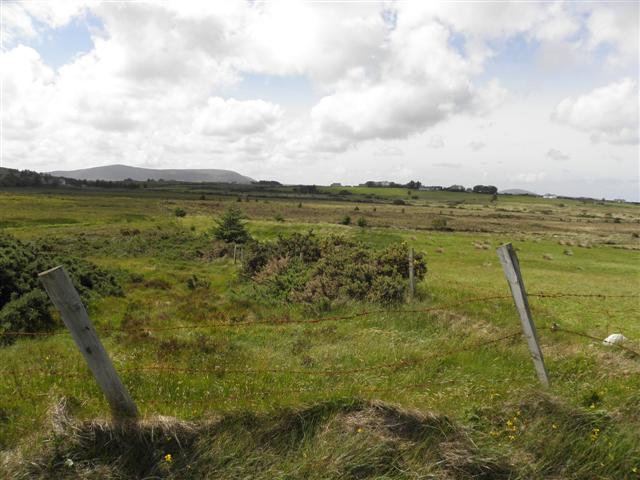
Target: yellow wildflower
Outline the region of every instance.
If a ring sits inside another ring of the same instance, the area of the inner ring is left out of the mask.
[[[171,454],[169,453],[167,453],[164,457],[165,462],[170,463],[171,463],[173,459]]]
[[[558,429],[558,426],[556,424],[552,424],[552,429]]]

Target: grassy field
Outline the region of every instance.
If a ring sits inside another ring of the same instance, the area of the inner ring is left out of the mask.
[[[133,432],[95,419],[108,418],[108,407],[67,332],[61,327],[53,335],[23,339],[0,349],[0,472],[14,478],[640,478],[640,357],[582,336],[550,330],[553,324],[602,339],[612,332],[625,333],[628,347],[640,352],[640,207],[606,202],[509,197],[416,191],[411,198],[404,189],[321,188],[321,196],[306,196],[282,189],[289,199],[253,191],[223,195],[201,190],[154,192],[82,192],[13,190],[0,193],[0,229],[24,241],[48,240],[58,251],[76,254],[116,273],[126,295],[102,298],[88,305],[93,322],[146,421]],[[426,254],[428,272],[413,301],[390,308],[356,302],[339,302],[329,310],[270,302],[256,296],[231,259],[207,256],[208,237],[214,218],[231,205],[243,210],[253,237],[269,240],[292,232],[339,233],[379,248],[401,241]],[[524,340],[516,335],[520,324],[494,249],[506,241],[516,246],[551,379],[550,389],[539,387]],[[368,228],[339,225],[344,215],[367,218]],[[191,290],[186,283],[194,274],[209,285]],[[446,219],[446,229],[434,230],[434,219]],[[187,210],[184,219],[173,216],[176,207]],[[392,205],[394,199],[407,200],[407,205]]]

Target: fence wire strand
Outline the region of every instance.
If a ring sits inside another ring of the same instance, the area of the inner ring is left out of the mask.
[[[97,334],[124,333],[141,333],[148,334],[156,332],[161,332],[217,328],[238,328],[262,325],[267,326],[282,326],[302,324],[313,324],[327,322],[335,322],[352,320],[372,315],[387,314],[408,314],[427,313],[450,310],[454,308],[473,303],[486,302],[494,300],[506,300],[511,299],[511,295],[493,295],[489,296],[478,297],[448,304],[417,309],[381,309],[365,310],[349,314],[305,319],[275,318],[235,322],[221,322],[217,321],[205,323],[204,322],[170,326],[130,328],[105,328],[97,330]],[[640,295],[615,295],[572,293],[553,293],[537,292],[528,294],[529,297],[538,298],[590,298],[603,299],[636,298],[640,300]],[[6,331],[0,332],[0,336],[33,337],[64,335],[67,331],[51,332],[38,332]],[[640,311],[640,303],[636,309]]]

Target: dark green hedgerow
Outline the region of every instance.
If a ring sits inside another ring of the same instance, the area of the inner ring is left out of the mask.
[[[404,299],[408,286],[409,269],[408,246],[404,243],[394,244],[382,250],[376,250],[360,242],[333,235],[321,239],[310,231],[306,234],[296,233],[288,237],[280,237],[274,242],[250,242],[247,246],[243,269],[244,275],[255,280],[268,297],[291,302],[303,302],[308,303],[329,302],[342,298],[385,304],[399,303]],[[414,260],[415,277],[418,281],[424,279],[427,269],[423,256],[417,253]]]
[[[1,234],[0,239],[0,343],[10,343],[15,337],[3,335],[4,331],[35,332],[51,330],[55,325],[49,310],[50,304],[38,280],[38,273],[58,265],[64,265],[84,302],[88,302],[97,297],[108,295],[118,296],[124,294],[113,274],[85,260],[52,252],[43,246],[22,242],[8,235]]]

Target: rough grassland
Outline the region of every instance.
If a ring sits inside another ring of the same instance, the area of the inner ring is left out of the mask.
[[[613,332],[624,332],[630,348],[640,351],[640,251],[640,208],[634,205],[509,197],[491,203],[490,196],[424,192],[411,199],[403,189],[353,189],[353,201],[299,196],[288,200],[247,195],[199,198],[192,192],[166,192],[161,195],[0,192],[0,229],[24,240],[47,239],[58,250],[75,253],[116,272],[127,295],[102,299],[89,306],[90,314],[117,368],[146,419],[139,427],[117,428],[104,421],[109,409],[64,328],[51,337],[21,339],[0,351],[0,477],[31,478],[640,478],[640,358],[587,338],[551,330],[552,324],[602,338]],[[208,257],[206,236],[215,216],[232,204],[247,213],[251,234],[264,240],[295,231],[345,234],[378,247],[402,240],[427,254],[428,274],[413,302],[390,309],[345,301],[327,312],[255,299],[232,260]],[[603,295],[599,296],[530,297],[552,381],[550,389],[541,393],[522,337],[492,341],[518,332],[519,325],[494,248],[510,240],[517,248],[527,289],[530,293]],[[370,229],[337,224],[344,215],[367,218]],[[194,274],[211,284],[191,291],[185,283]],[[447,218],[447,231],[433,230],[433,218]],[[175,207],[185,208],[187,217],[174,218]],[[413,205],[391,205],[399,197]],[[368,315],[348,317],[366,310]]]

